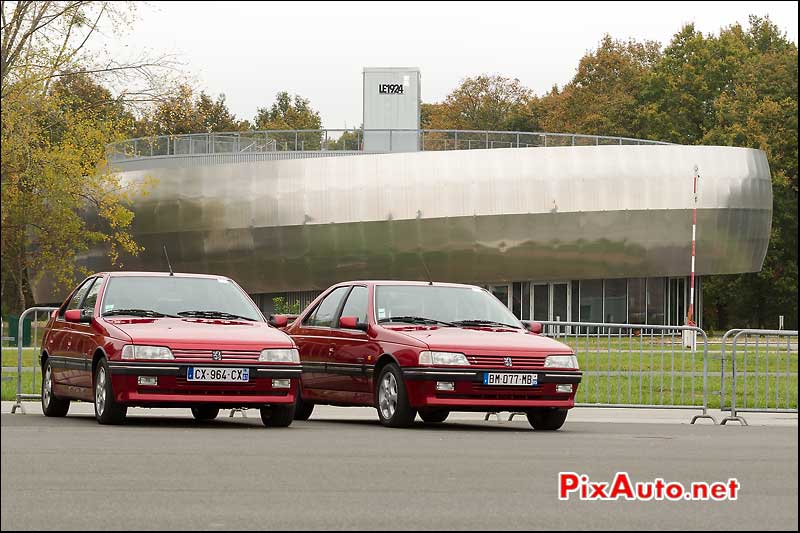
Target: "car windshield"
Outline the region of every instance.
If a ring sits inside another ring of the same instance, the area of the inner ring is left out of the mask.
[[[467,326],[499,326],[504,325],[522,329],[522,325],[509,309],[487,291],[476,287],[463,287],[428,285],[383,285],[376,287],[376,299],[375,312],[377,321],[383,323],[394,321],[401,322]]]
[[[175,316],[204,318],[241,319],[256,321],[264,321],[260,312],[239,287],[227,279],[175,276],[120,276],[110,278],[103,299],[102,315],[124,315],[153,317],[164,316]]]

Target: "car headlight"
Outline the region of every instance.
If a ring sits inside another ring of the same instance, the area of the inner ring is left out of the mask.
[[[547,367],[564,368],[577,369],[579,368],[578,364],[577,357],[573,355],[552,355],[546,357],[544,366]]]
[[[282,363],[300,363],[299,354],[297,349],[291,348],[293,349],[266,349],[262,350],[259,357],[259,361],[263,362]]]
[[[173,360],[174,356],[169,348],[161,346],[133,345],[124,345],[121,355],[122,359],[132,360],[137,359],[162,360]]]
[[[419,364],[424,365],[443,365],[464,366],[468,366],[469,362],[463,353],[435,351],[422,351],[419,355]]]

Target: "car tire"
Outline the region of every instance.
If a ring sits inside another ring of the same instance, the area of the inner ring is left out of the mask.
[[[102,358],[97,366],[95,373],[93,385],[94,389],[94,407],[96,419],[100,424],[107,425],[116,425],[124,423],[127,412],[127,406],[121,405],[116,402],[114,397],[108,364],[105,358]]]
[[[298,388],[295,406],[294,420],[305,421],[309,419],[314,409],[315,404],[310,402],[305,402],[302,398],[301,393],[299,387]]]
[[[295,417],[295,403],[290,404],[279,404],[262,407],[260,410],[262,421],[265,427],[286,427],[290,426]]]
[[[408,427],[412,425],[416,416],[416,412],[409,403],[407,392],[400,369],[396,364],[387,364],[380,372],[375,391],[375,402],[381,424],[388,427]]]
[[[560,429],[563,425],[567,417],[568,409],[550,408],[544,408],[531,410],[527,412],[527,418],[531,426],[536,430],[554,431]]]
[[[50,417],[63,417],[67,415],[70,407],[70,401],[58,398],[53,391],[52,374],[52,368],[49,360],[46,360],[43,371],[41,389],[41,395],[42,409],[45,416]]]
[[[439,409],[426,409],[424,410],[420,409],[419,414],[422,419],[425,423],[429,423],[434,424],[444,422],[448,417],[451,411]]]
[[[214,420],[218,416],[220,409],[215,407],[203,406],[193,407],[192,406],[191,411],[194,418],[199,421],[207,421]]]

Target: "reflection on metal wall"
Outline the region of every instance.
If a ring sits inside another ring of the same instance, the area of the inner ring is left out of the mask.
[[[593,146],[402,153],[224,163],[225,155],[214,155],[214,164],[202,165],[202,155],[190,166],[160,165],[157,157],[150,168],[142,168],[143,161],[118,164],[125,179],[158,178],[156,190],[135,204],[134,235],[145,248],[140,257],[125,259],[125,269],[163,269],[162,245],[166,243],[175,269],[230,275],[251,293],[322,289],[335,282],[357,278],[394,278],[417,279],[424,277],[420,253],[436,279],[452,281],[554,280],[681,276],[689,271],[693,168],[698,164],[701,175],[698,220],[698,274],[710,274],[760,271],[766,251],[771,227],[772,190],[765,153],[751,148],[664,146]],[[82,258],[93,271],[109,268],[105,255],[97,251]],[[48,301],[46,286],[37,288],[37,301]]]

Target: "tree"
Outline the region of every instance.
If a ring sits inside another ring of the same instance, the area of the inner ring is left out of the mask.
[[[556,87],[539,101],[533,103],[539,107],[536,112],[531,111],[529,115],[539,117],[539,126],[546,131],[636,137],[643,137],[646,130],[646,115],[642,113],[642,96],[650,80],[652,68],[660,58],[660,46],[656,42],[616,41],[606,34],[596,51],[587,53],[580,61],[575,76],[560,92]]]
[[[111,105],[101,104],[107,96],[99,86],[91,91],[99,100],[85,101],[68,90],[73,84],[62,80],[53,85],[48,93],[9,92],[3,104],[2,119],[2,210],[2,268],[3,302],[18,311],[27,307],[31,288],[45,274],[59,286],[70,286],[84,272],[76,266],[76,256],[94,246],[105,245],[112,262],[117,263],[122,253],[136,254],[139,250],[128,231],[134,215],[127,206],[133,196],[142,191],[138,186],[123,185],[116,176],[103,168],[105,142],[122,139],[129,126],[129,117]]]
[[[17,2],[2,1],[2,37],[0,41],[0,96],[4,103],[12,87],[17,92],[48,91],[51,82],[65,75],[87,74],[95,78],[102,76],[108,82],[116,81],[120,86],[119,97],[128,102],[145,102],[157,98],[164,87],[164,73],[173,69],[174,61],[167,55],[152,57],[146,53],[124,60],[94,50],[89,52],[86,45],[107,25],[113,32],[131,22],[135,7],[133,3],[102,1],[58,1],[22,0]]]
[[[422,121],[425,127],[433,129],[490,130],[513,130],[523,124],[527,118],[528,104],[532,97],[532,92],[517,79],[506,78],[498,75],[480,75],[466,78],[439,104],[423,104],[422,113]]]
[[[2,3],[2,25],[0,50],[2,117],[0,130],[0,223],[2,227],[0,291],[3,306],[19,311],[29,304],[31,287],[45,274],[59,287],[68,287],[81,272],[76,266],[75,256],[96,245],[104,246],[113,263],[124,253],[136,254],[139,249],[129,232],[133,214],[127,206],[132,196],[143,191],[141,187],[124,184],[105,167],[105,144],[123,138],[131,125],[131,115],[123,107],[157,96],[159,69],[168,65],[164,58],[149,59],[143,56],[127,63],[86,51],[86,45],[103,24],[119,25],[132,17],[131,3],[85,2],[18,1]],[[114,97],[105,84],[125,81],[127,86]]]
[[[169,135],[237,131],[244,131],[250,129],[250,124],[246,121],[239,121],[228,108],[225,101],[225,94],[220,94],[215,101],[202,90],[197,96],[194,89],[187,84],[181,84],[174,93],[161,100],[144,113],[136,123],[135,130],[136,136]]]
[[[319,113],[311,107],[309,100],[296,95],[292,98],[287,91],[277,93],[275,102],[268,108],[258,108],[253,127],[258,130],[319,130],[321,126],[321,118]],[[269,134],[272,141],[276,142],[278,149],[307,150],[319,150],[323,142],[323,137],[321,133],[315,131],[282,133],[278,131]]]
[[[258,108],[254,123],[255,130],[290,130],[303,129],[308,130],[321,128],[321,115],[311,107],[309,100],[297,95],[293,98],[285,91],[277,93],[275,102],[268,108]]]

